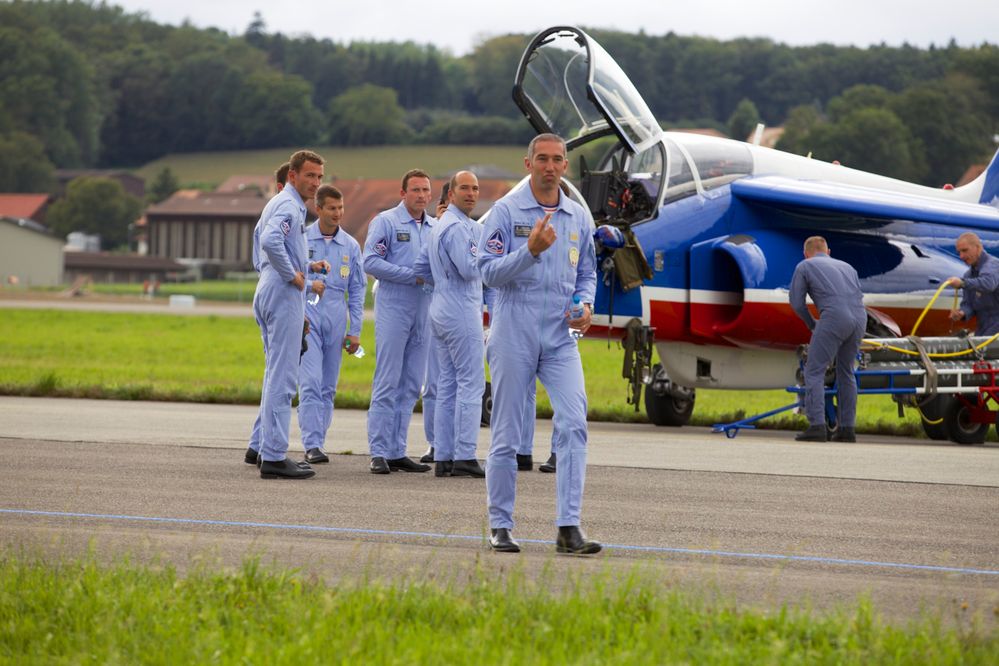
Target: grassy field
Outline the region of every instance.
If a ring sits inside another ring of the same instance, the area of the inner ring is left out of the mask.
[[[326,182],[333,176],[340,178],[397,178],[409,168],[422,168],[435,177],[447,175],[459,168],[471,165],[493,165],[517,174],[523,173],[524,146],[455,146],[415,145],[353,148],[334,146],[310,147],[326,159]],[[270,174],[298,148],[289,148],[246,151],[190,153],[168,155],[143,166],[135,172],[149,182],[165,167],[169,167],[182,184],[199,183],[215,187],[231,175]]]
[[[344,583],[333,586],[292,571],[266,571],[251,561],[235,574],[198,569],[181,578],[172,568],[119,564],[103,568],[88,560],[52,563],[6,554],[0,556],[0,662],[23,664],[78,663],[235,663],[552,664],[556,663],[619,664],[992,664],[999,663],[999,636],[977,626],[955,627],[929,616],[900,627],[885,621],[863,599],[842,610],[823,613],[784,608],[772,613],[740,608],[733,602],[703,600],[641,575],[570,577],[553,586],[532,582],[514,572],[501,578],[481,572],[452,582]]]
[[[260,335],[252,318],[96,313],[55,310],[7,310],[0,319],[0,394],[187,401],[257,404],[263,368]],[[615,342],[608,347],[607,340],[583,339],[581,345],[591,420],[645,421],[644,408],[637,412],[625,402],[626,384],[620,377],[622,354]],[[699,390],[692,424],[705,425],[732,420],[794,402],[786,391],[731,391]],[[364,359],[344,358],[336,401],[339,407],[367,408],[374,365],[374,328],[368,321],[362,329],[362,343],[368,353]],[[860,432],[891,432],[914,435],[921,432],[916,412],[909,410],[903,420],[897,419],[893,402],[883,396],[861,398],[857,425]],[[804,417],[790,415],[761,422],[761,427],[800,428]],[[539,388],[538,413],[545,417],[552,413],[545,391]]]

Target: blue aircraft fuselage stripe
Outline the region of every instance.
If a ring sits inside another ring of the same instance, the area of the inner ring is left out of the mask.
[[[0,514],[70,518],[82,518],[206,526],[247,527],[362,535],[399,536],[474,541],[483,541],[483,536],[447,534],[440,533],[306,525],[198,519],[47,511],[16,509],[0,509]],[[999,570],[956,567],[811,556],[745,552],[620,544],[604,544],[604,548],[638,552],[683,554],[781,561],[802,562],[855,566],[998,576]],[[553,545],[554,541],[518,538],[521,543]]]

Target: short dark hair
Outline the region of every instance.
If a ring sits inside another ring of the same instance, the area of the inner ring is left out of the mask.
[[[343,194],[339,189],[332,185],[327,184],[319,187],[316,194],[316,202],[318,207],[322,207],[324,205],[326,198],[331,198],[341,200],[343,199]]]
[[[290,168],[290,163],[285,161],[275,172],[275,179],[278,184],[283,186],[287,183],[287,179]]]
[[[563,148],[563,152],[567,152],[566,141],[559,135],[552,133],[541,133],[534,137],[529,144],[528,149],[528,159],[533,159],[536,144],[545,141],[551,141],[560,143]]]
[[[405,173],[402,179],[402,184],[401,188],[404,192],[407,189],[409,180],[412,178],[424,178],[431,179],[428,173],[421,169],[411,169]]]
[[[315,152],[307,150],[299,150],[292,155],[289,160],[289,170],[299,172],[306,162],[312,162],[321,165],[325,164],[324,159]]]

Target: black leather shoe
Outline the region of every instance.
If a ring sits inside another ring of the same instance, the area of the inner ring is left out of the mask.
[[[305,461],[310,464],[314,464],[329,463],[329,457],[319,448],[311,448],[306,451],[305,456]]]
[[[553,451],[549,458],[546,462],[539,465],[539,471],[545,473],[556,473],[556,455]]]
[[[602,545],[598,542],[587,539],[585,535],[578,526],[560,526],[558,529],[558,535],[556,541],[556,547],[557,553],[582,555],[588,555],[597,553],[602,550]]]
[[[491,535],[489,539],[489,545],[494,551],[501,552],[509,552],[513,553],[520,552],[520,545],[512,538],[511,531],[506,528],[496,528],[491,530]]]
[[[370,472],[373,474],[389,474],[391,470],[385,458],[383,457],[372,457],[370,464]]]
[[[300,463],[296,463],[286,458],[284,460],[275,462],[269,461],[262,461],[260,468],[260,476],[264,479],[305,479],[310,478],[315,475],[315,471],[310,467],[302,467]]]
[[[434,448],[432,445],[429,449],[429,451],[422,456],[419,461],[421,463],[430,463],[434,462]]]
[[[795,437],[795,441],[805,441],[826,442],[827,440],[826,426],[822,425],[815,426],[811,425],[805,431],[798,433]]]
[[[831,441],[854,443],[856,442],[855,428],[841,428],[832,436]]]
[[[518,471],[533,471],[533,459],[532,455],[526,455],[518,454],[516,455]]]
[[[431,469],[430,465],[417,463],[408,457],[403,457],[401,458],[388,460],[387,463],[391,471],[418,472],[425,472]]]
[[[246,451],[244,456],[244,460],[246,464],[255,465],[259,465],[259,453],[255,450],[249,447]]]
[[[435,477],[449,477],[452,475],[453,461],[437,461],[435,464]]]
[[[485,478],[485,472],[475,458],[470,460],[462,460],[454,461],[451,473],[451,477],[466,477]]]

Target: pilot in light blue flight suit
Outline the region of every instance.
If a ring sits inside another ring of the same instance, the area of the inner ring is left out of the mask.
[[[858,275],[855,269],[847,263],[831,258],[825,238],[813,235],[804,242],[804,260],[798,264],[792,277],[789,293],[790,306],[812,332],[804,373],[805,388],[804,405],[809,428],[795,436],[798,441],[826,441],[825,396],[825,375],[828,365],[835,359],[838,400],[838,428],[833,440],[854,443],[857,393],[854,364],[866,327],[867,317]],[[818,321],[813,318],[806,303],[806,295],[810,295],[821,316]]]
[[[325,438],[332,420],[337,383],[344,351],[351,354],[358,349],[363,316],[366,281],[361,265],[360,245],[340,225],[344,210],[343,194],[331,185],[322,185],[316,193],[317,222],[306,229],[309,261],[326,261],[332,268],[326,275],[312,273],[307,287],[306,316],[310,323],[307,350],[302,357],[299,375],[300,395],[298,415],[306,461],[313,464],[330,462],[324,450]]]
[[[439,477],[457,476],[484,477],[485,473],[475,458],[484,388],[482,311],[483,295],[477,262],[477,255],[481,226],[469,217],[478,202],[479,188],[477,177],[469,171],[460,171],[451,178],[449,192],[450,204],[438,221],[414,268],[415,272],[434,285],[429,312],[433,341],[432,346],[438,357],[439,372],[435,420],[435,475]]]
[[[969,267],[962,277],[950,277],[946,284],[964,289],[960,308],[952,309],[949,316],[954,322],[977,317],[976,335],[989,336],[999,333],[999,260],[985,252],[980,238],[972,232],[966,232],[957,237],[956,248],[959,256]]]
[[[576,341],[567,333],[570,326],[584,331],[589,327],[596,282],[593,225],[583,208],[562,193],[558,184],[567,168],[565,141],[553,134],[540,134],[531,141],[525,163],[530,176],[527,184],[505,195],[492,209],[484,225],[478,264],[484,284],[496,290],[488,353],[494,395],[491,444],[486,469],[491,548],[501,552],[517,552],[521,549],[512,536],[517,470],[516,454],[521,442],[525,412],[524,399],[528,384],[538,377],[550,395],[557,432],[556,502],[558,534],[555,547],[558,553],[587,554],[599,552],[602,545],[585,537],[579,527],[585,472],[587,433],[587,404],[582,367]],[[569,321],[568,314],[574,294],[585,304],[583,317]]]
[[[323,158],[310,151],[298,151],[291,157],[288,178],[290,187],[285,187],[279,195],[269,217],[264,221],[260,237],[260,276],[254,297],[254,313],[264,341],[265,369],[259,417],[261,421],[260,473],[262,478],[308,478],[314,475],[312,468],[303,468],[287,459],[291,404],[297,386],[304,307],[305,272],[308,267],[317,272],[327,265],[323,262],[307,263],[304,225],[306,212],[305,200],[314,196],[320,185],[323,174]]]
[[[364,272],[380,280],[375,302],[376,364],[367,421],[369,451],[371,458],[370,471],[374,474],[387,474],[392,471],[429,472],[430,466],[412,461],[406,454],[408,427],[426,373],[427,361],[427,314],[430,296],[424,285],[424,280],[415,275],[412,267],[429,236],[435,220],[425,212],[431,200],[431,182],[426,172],[417,169],[407,172],[402,179],[401,201],[398,206],[378,214],[369,225],[363,256]]]
[[[264,221],[270,217],[274,207],[278,201],[276,193],[266,204],[254,228],[252,250],[252,264],[255,271],[259,274],[261,269],[260,234]],[[244,459],[247,464],[257,464],[259,460],[259,454],[261,434],[261,422],[259,413],[253,425],[247,450]],[[276,191],[279,195],[286,183],[290,164],[285,161],[275,172]],[[266,358],[266,339],[264,352]]]

